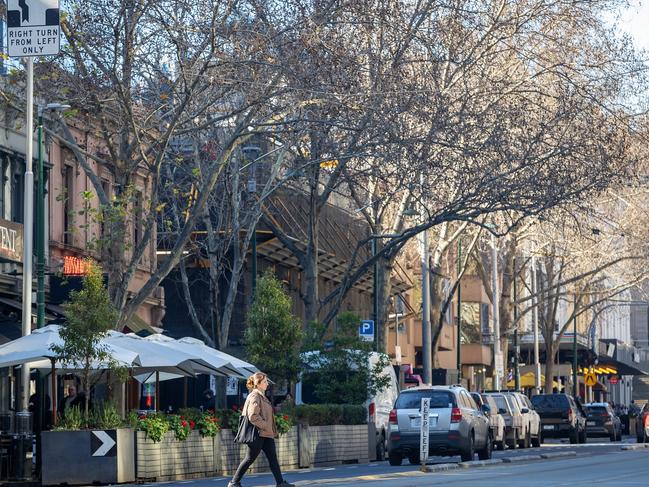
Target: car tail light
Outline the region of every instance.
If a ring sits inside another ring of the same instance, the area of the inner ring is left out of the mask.
[[[397,418],[397,411],[396,409],[392,409],[389,414],[389,423],[392,424],[396,424],[398,423]]]
[[[645,427],[649,427],[649,414],[645,414],[644,417],[644,423]]]
[[[373,421],[375,416],[375,403],[370,403],[368,407],[368,412],[370,420]]]
[[[456,423],[461,421],[462,419],[462,413],[460,409],[456,407],[452,408],[451,415],[451,423]]]
[[[573,413],[572,409],[569,409],[567,413],[568,417],[568,421],[571,422],[572,422],[573,418]]]

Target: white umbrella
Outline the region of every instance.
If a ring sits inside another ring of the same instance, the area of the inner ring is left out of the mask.
[[[48,325],[42,328],[34,330],[30,335],[24,336],[0,346],[0,367],[7,367],[20,364],[35,362],[29,366],[36,368],[48,368],[51,360],[56,358],[56,353],[52,350],[52,346],[60,346],[64,344],[60,334],[60,325]],[[114,344],[105,344],[107,352],[112,359],[120,365],[127,366],[139,365],[139,358],[137,353]],[[107,368],[109,363],[100,363],[94,362],[90,368]],[[68,364],[62,364],[63,368]]]
[[[124,334],[117,332],[110,332],[109,336],[104,339],[106,343],[127,349],[137,353],[140,359],[140,366],[134,368],[134,373],[138,375],[155,372],[176,374],[180,376],[193,376],[200,373],[204,374],[225,375],[200,357],[142,338],[134,334]]]
[[[178,340],[172,338],[161,334],[154,334],[145,338],[145,340],[151,341],[172,349],[181,351],[194,356],[200,357],[206,362],[223,373],[225,375],[242,379],[247,378],[249,374],[242,370],[232,362],[243,362],[227,354],[221,352],[204,344],[202,341],[190,338]]]

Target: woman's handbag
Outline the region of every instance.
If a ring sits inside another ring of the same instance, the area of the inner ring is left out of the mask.
[[[259,432],[258,428],[251,423],[246,414],[240,415],[238,430],[234,438],[234,443],[247,444],[251,444],[259,438]]]

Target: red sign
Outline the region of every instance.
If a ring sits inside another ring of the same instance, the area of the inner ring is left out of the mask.
[[[618,378],[617,376],[613,376],[609,378],[609,383],[613,385],[615,385],[617,384],[619,379]]]
[[[88,272],[88,264],[85,259],[74,256],[64,256],[63,261],[63,275],[68,276],[85,276]]]

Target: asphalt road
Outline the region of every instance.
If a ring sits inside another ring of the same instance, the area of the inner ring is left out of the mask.
[[[344,465],[326,468],[305,469],[285,472],[285,479],[299,486],[311,486],[404,487],[450,485],[475,485],[481,487],[511,487],[626,486],[649,486],[649,449],[629,451],[622,451],[621,446],[635,443],[634,439],[626,438],[622,444],[592,439],[587,444],[575,445],[557,441],[547,443],[538,448],[507,450],[503,452],[494,452],[494,458],[513,458],[525,455],[536,455],[554,452],[575,452],[576,456],[511,463],[506,463],[474,468],[455,468],[451,470],[422,473],[417,466],[409,465],[406,459],[401,467],[392,467],[386,462],[377,462],[361,465]],[[214,478],[153,484],[145,484],[145,486],[226,487],[230,478],[219,477]],[[272,487],[276,484],[270,474],[251,474],[243,478],[242,487]],[[459,457],[435,458],[428,464],[433,469],[442,464],[459,464]]]

